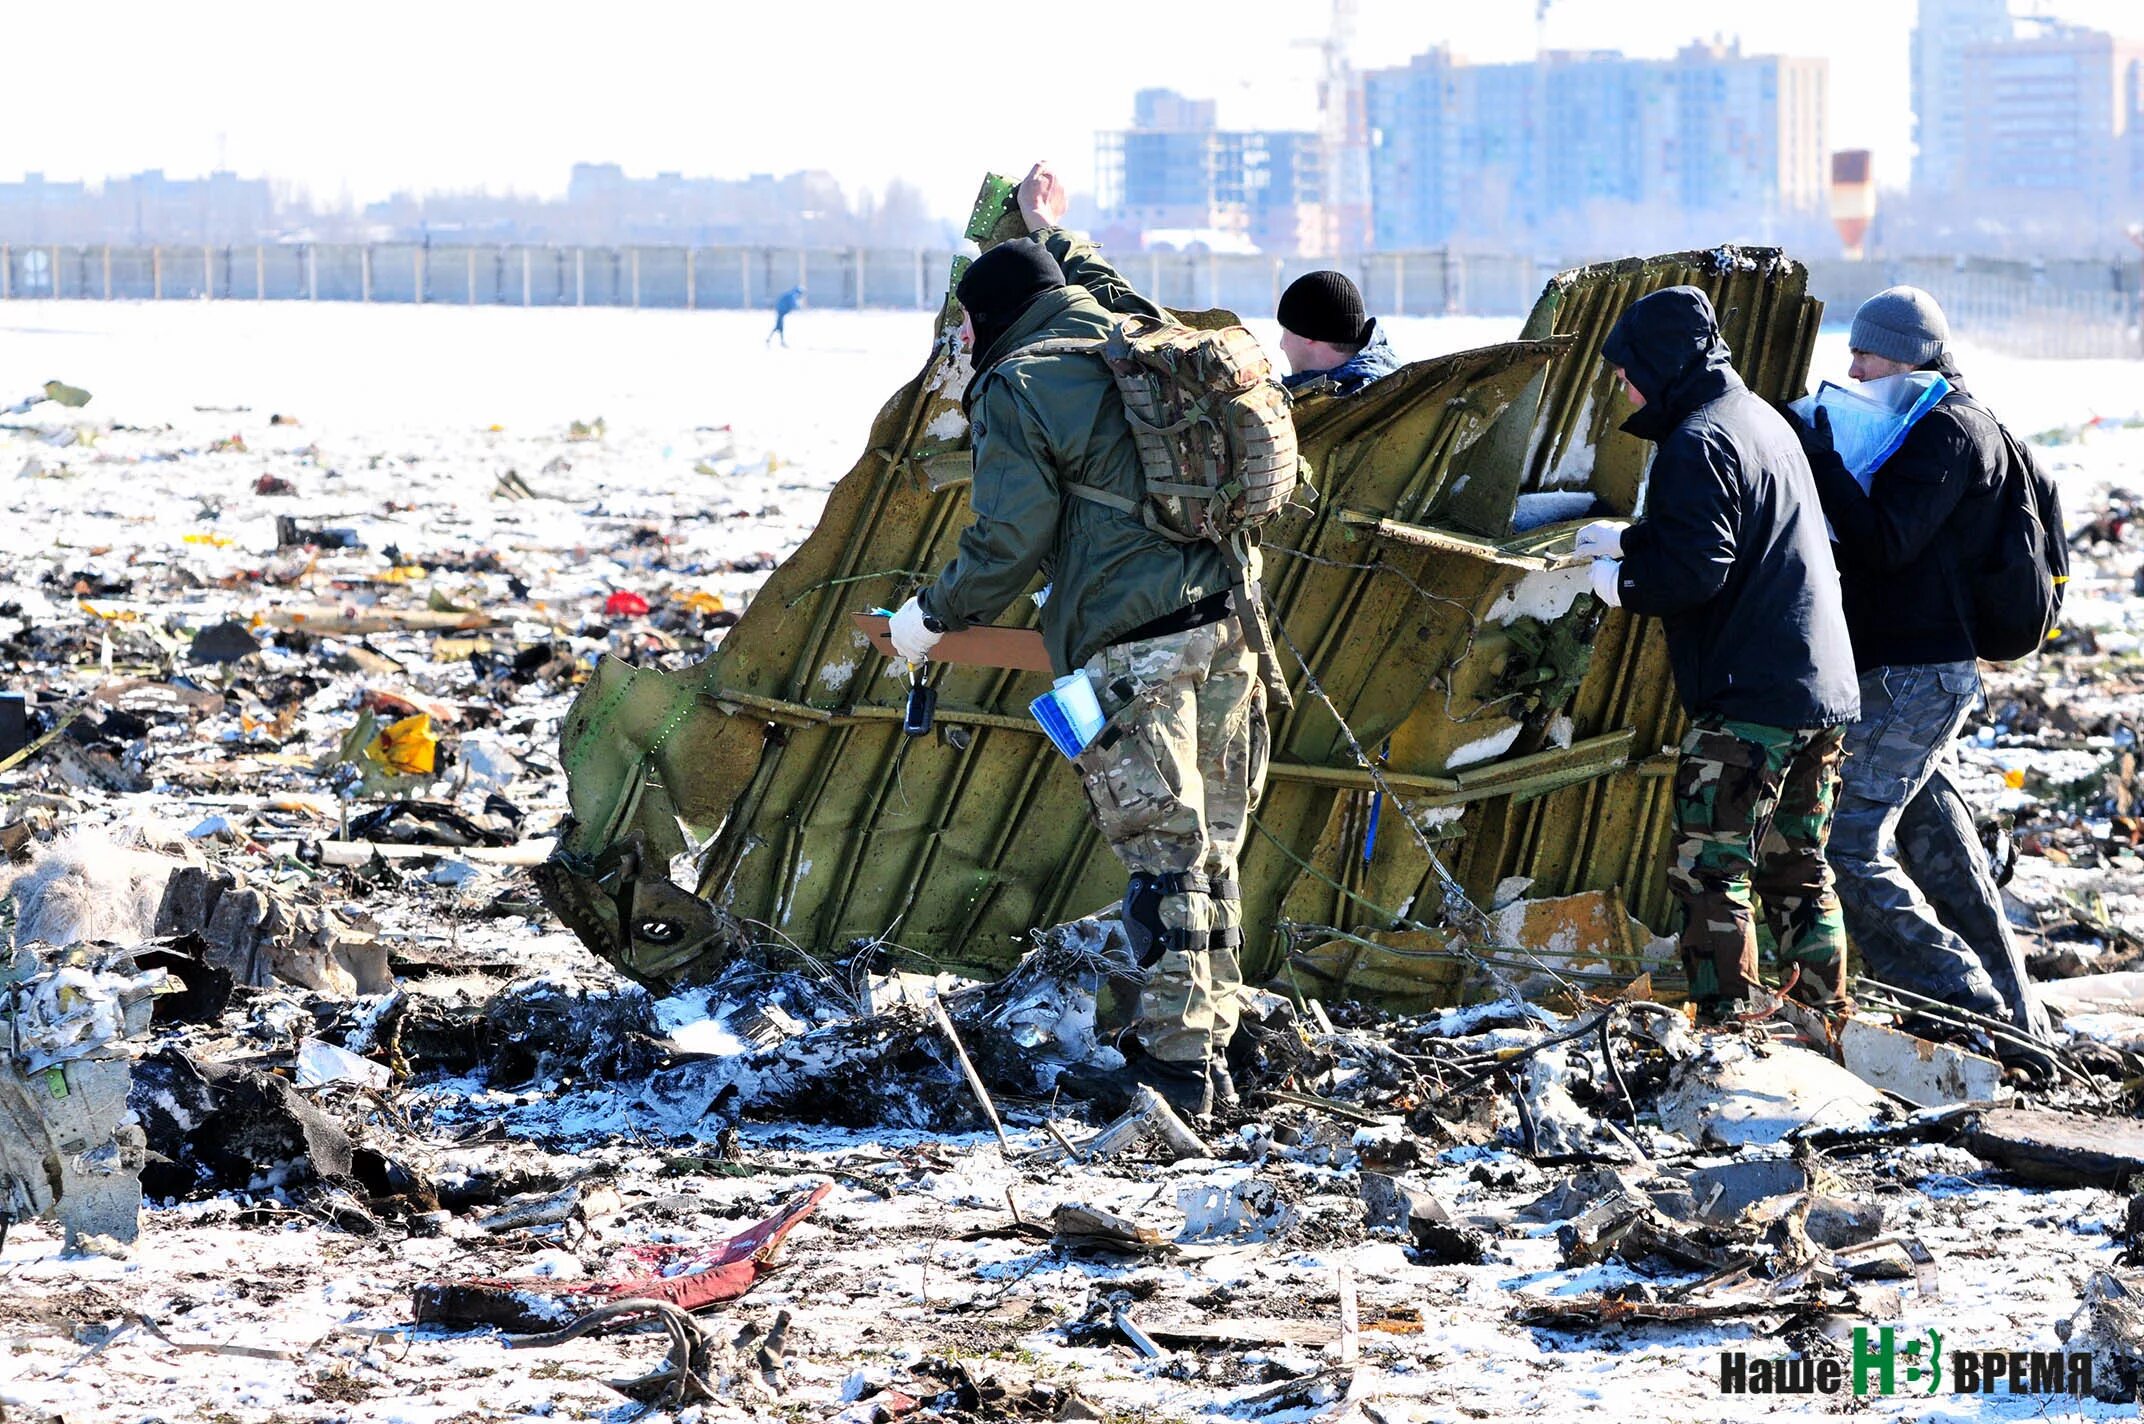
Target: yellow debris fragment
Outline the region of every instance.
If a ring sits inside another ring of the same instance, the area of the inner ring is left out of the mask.
[[[438,739],[428,715],[421,713],[392,723],[381,732],[366,749],[366,757],[402,775],[429,774],[435,770]]]

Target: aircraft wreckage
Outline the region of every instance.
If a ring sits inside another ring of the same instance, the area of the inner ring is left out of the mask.
[[[1242,860],[1247,976],[1259,983],[1286,969],[1315,991],[1450,1001],[1469,956],[1494,956],[1495,931],[1474,912],[1507,877],[1527,877],[1537,897],[1602,891],[1649,926],[1664,924],[1674,745],[1683,730],[1659,626],[1593,600],[1571,536],[1585,518],[1639,509],[1651,447],[1617,429],[1628,409],[1598,348],[1620,312],[1649,291],[1686,282],[1709,292],[1744,380],[1768,399],[1802,391],[1821,312],[1801,265],[1774,249],[1725,247],[1567,270],[1549,282],[1514,342],[1417,361],[1351,399],[1300,398],[1294,414],[1318,499],[1265,531],[1265,588],[1296,706],[1275,720],[1270,777]],[[824,958],[883,944],[952,970],[1003,973],[1044,929],[1116,902],[1125,872],[1092,827],[1078,778],[1026,710],[1049,685],[1046,671],[931,663],[938,710],[930,735],[903,734],[908,668],[869,641],[853,614],[898,605],[949,559],[968,518],[959,317],[949,294],[921,371],[880,409],[861,459],[832,491],[811,535],[769,578],[720,648],[698,666],[669,673],[603,658],[561,733],[573,818],[539,877],[547,903],[598,955],[659,989],[706,982],[755,946],[797,946]],[[1598,970],[1630,978],[1628,917],[1613,909]],[[968,234],[984,245],[1014,234],[986,187]],[[1032,627],[1036,610],[1022,599],[1006,617]]]

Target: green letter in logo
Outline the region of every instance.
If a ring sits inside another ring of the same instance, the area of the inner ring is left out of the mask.
[[[1927,1381],[1925,1392],[1933,1396],[1939,1385],[1942,1373],[1941,1358],[1941,1333],[1931,1328],[1927,1333],[1926,1344],[1917,1339],[1904,1348],[1902,1353],[1915,1362],[1908,1365],[1906,1376],[1909,1383],[1917,1383],[1923,1379]]]
[[[1883,1326],[1878,1333],[1876,1347],[1870,1347],[1870,1331],[1865,1327],[1855,1327],[1853,1334],[1853,1389],[1857,1396],[1869,1394],[1870,1390],[1869,1376],[1872,1369],[1878,1373],[1877,1392],[1887,1396],[1895,1392],[1894,1363],[1894,1332],[1891,1326]]]

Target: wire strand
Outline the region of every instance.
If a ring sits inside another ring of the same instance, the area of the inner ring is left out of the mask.
[[[1494,922],[1488,914],[1472,901],[1436,851],[1435,845],[1408,812],[1407,804],[1385,777],[1381,768],[1369,755],[1277,615],[1271,617],[1272,628],[1301,667],[1306,689],[1322,704],[1335,721],[1357,761],[1366,770],[1374,785],[1401,813],[1401,818],[1425,855],[1439,885],[1446,928],[1456,931],[1452,947],[1477,964],[1506,995],[1517,991],[1503,970],[1473,950],[1467,941],[1469,934],[1494,934]],[[1578,998],[1582,992],[1560,972],[1523,945],[1514,946],[1563,990]]]

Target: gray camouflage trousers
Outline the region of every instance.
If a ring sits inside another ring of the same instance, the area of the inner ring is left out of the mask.
[[[1105,648],[1084,665],[1110,722],[1077,762],[1099,830],[1131,873],[1124,905],[1124,925],[1144,974],[1132,1031],[1149,1057],[1176,1064],[1202,1066],[1225,1051],[1241,1015],[1243,921],[1236,866],[1264,780],[1269,750],[1264,688],[1238,619],[1232,616],[1200,628]]]
[[[1970,812],[1943,768],[1955,739],[1981,692],[1976,662],[1875,668],[1860,675],[1862,718],[1847,730],[1847,756],[1829,848],[1848,932],[1875,979],[2044,1034],[2045,1015],[2033,999],[2021,952],[2012,936]]]
[[[1905,873],[1921,890],[1940,921],[1969,945],[2009,1012],[2010,1020],[2038,1041],[2052,1036],[2045,1009],[2032,989],[2023,951],[2004,914],[2000,891],[1980,839],[1974,814],[1945,769],[1939,764],[1920,794],[1905,807],[1897,829],[1898,859]]]

